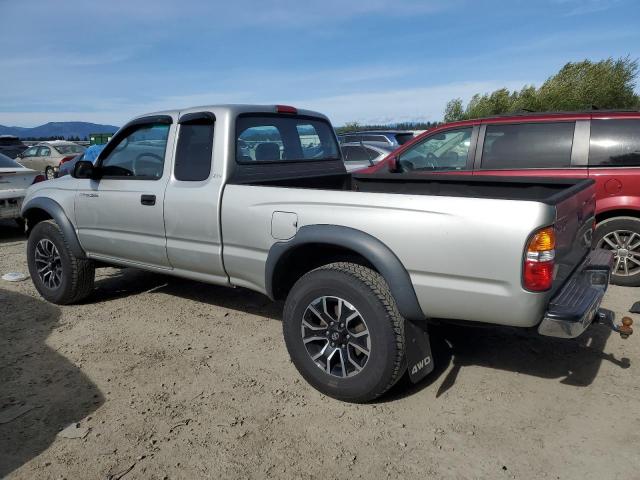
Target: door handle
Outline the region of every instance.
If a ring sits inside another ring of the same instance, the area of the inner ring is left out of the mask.
[[[144,205],[151,206],[155,205],[156,201],[156,195],[144,194],[142,195],[141,196],[141,204]]]

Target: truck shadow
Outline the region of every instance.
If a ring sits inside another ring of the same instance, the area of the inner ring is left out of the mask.
[[[86,302],[91,303],[113,300],[127,296],[145,293],[158,292],[210,305],[262,316],[274,320],[281,320],[282,302],[273,302],[265,296],[244,288],[233,288],[212,285],[200,282],[129,268],[115,269],[109,269],[107,274],[96,280],[96,289]]]
[[[0,245],[15,242],[24,241],[26,237],[24,233],[17,225],[13,220],[0,220]]]
[[[558,339],[539,336],[535,333],[504,327],[480,328],[440,325],[430,330],[435,367],[434,372],[423,381],[414,385],[405,377],[392,390],[385,400],[401,398],[415,393],[439,382],[436,399],[454,387],[461,369],[467,366],[479,366],[549,379],[559,379],[562,384],[580,387],[585,387],[591,384],[596,377],[603,361],[608,361],[623,369],[630,368],[629,358],[616,358],[615,355],[603,352],[612,330],[600,325],[591,326],[583,335],[575,339]]]
[[[608,328],[599,325],[593,326],[579,338],[568,340],[550,338],[512,328],[502,327],[481,328],[438,325],[430,329],[435,369],[426,379],[415,385],[411,383],[406,374],[381,401],[385,402],[411,395],[434,385],[438,385],[437,398],[454,387],[459,373],[466,366],[480,366],[550,379],[560,379],[561,383],[581,387],[590,385],[596,377],[602,362],[609,361],[622,368],[627,368],[631,365],[628,358],[617,359],[614,355],[603,352],[611,332]],[[121,297],[149,292],[159,292],[219,307],[231,309],[280,321],[282,317],[282,302],[270,302],[267,297],[246,289],[214,286],[188,280],[125,268],[110,270],[108,274],[96,282],[97,289],[87,301],[91,303],[116,299]]]
[[[29,296],[0,289],[0,479],[4,477],[41,453],[54,441],[59,431],[70,424],[78,422],[97,409],[104,401],[101,392],[81,370],[62,355],[51,349],[46,343],[47,336],[59,325],[60,308]]]

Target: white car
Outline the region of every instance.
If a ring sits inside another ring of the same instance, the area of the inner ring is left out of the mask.
[[[0,219],[15,219],[19,226],[23,224],[20,213],[23,199],[27,188],[34,183],[44,180],[44,176],[41,175],[36,171],[26,168],[5,155],[0,154]]]
[[[52,179],[56,177],[60,164],[84,152],[85,148],[75,143],[68,141],[57,140],[42,142],[28,148],[17,157],[17,161],[22,165],[28,168],[44,173],[47,179]]]

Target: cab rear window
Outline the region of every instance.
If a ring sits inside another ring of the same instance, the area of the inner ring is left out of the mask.
[[[332,127],[326,121],[316,118],[301,116],[290,116],[261,114],[263,115],[243,115],[238,117],[236,125],[236,162],[241,163],[265,163],[311,161],[334,160],[341,158]]]

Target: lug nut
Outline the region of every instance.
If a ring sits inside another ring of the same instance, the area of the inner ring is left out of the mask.
[[[327,336],[329,336],[329,331],[326,331],[325,334]]]
[[[341,322],[339,326],[341,327],[339,328],[341,328],[345,327],[344,326],[343,322],[342,324]]]
[[[331,342],[331,346],[334,347],[335,347],[335,343],[333,342]]]
[[[331,323],[330,321],[330,326],[333,326],[334,324],[333,320]]]

